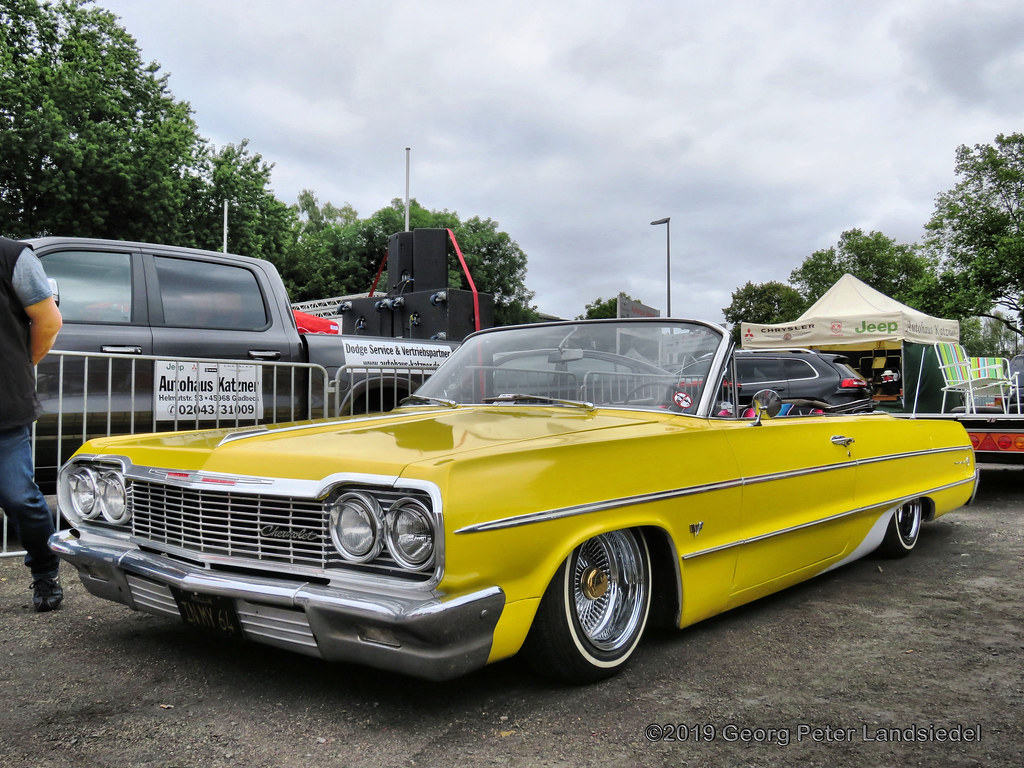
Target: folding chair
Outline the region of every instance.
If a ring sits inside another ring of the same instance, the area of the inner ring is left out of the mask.
[[[934,346],[944,381],[941,411],[945,412],[946,397],[949,392],[959,392],[965,396],[965,409],[967,413],[977,413],[977,394],[998,390],[1001,397],[1002,407],[1006,413],[1008,402],[1007,394],[1013,386],[1013,378],[1010,372],[1009,362],[1005,358],[989,357],[969,357],[961,345],[950,342],[938,342]]]

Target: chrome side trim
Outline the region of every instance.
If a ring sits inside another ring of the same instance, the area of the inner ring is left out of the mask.
[[[747,538],[686,554],[681,558],[685,560],[772,538],[866,512],[884,506],[883,514],[889,512],[912,499],[950,489],[971,482],[975,482],[975,478],[968,478],[928,489],[914,494],[898,497],[842,512],[831,516]]]
[[[628,506],[648,503],[735,487],[745,484],[743,480],[739,479],[633,496],[611,500],[578,505],[540,512],[525,514],[464,527],[456,530],[455,534],[475,533],[506,528],[515,527]]]
[[[758,484],[783,479],[789,479],[886,461],[935,454],[939,454],[967,450],[967,445],[943,448],[927,449],[860,460],[855,459],[824,465],[697,485],[651,493],[613,499],[508,517],[456,529],[455,534],[470,534],[532,524],[635,505],[661,501],[715,491]]]

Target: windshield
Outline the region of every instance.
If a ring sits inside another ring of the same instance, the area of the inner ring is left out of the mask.
[[[618,320],[547,324],[496,329],[473,336],[465,342],[417,392],[412,405],[428,404],[427,399],[465,404],[478,403],[576,405],[585,406],[671,409],[696,414],[715,355],[726,346],[725,332],[716,326],[684,321]]]

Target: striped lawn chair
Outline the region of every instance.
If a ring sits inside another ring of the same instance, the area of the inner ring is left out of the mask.
[[[946,396],[950,392],[958,392],[964,395],[966,413],[976,413],[977,404],[976,395],[980,393],[992,393],[994,389],[999,392],[1003,409],[1006,410],[1008,401],[1007,394],[1013,384],[1008,361],[1004,358],[990,357],[969,357],[961,345],[950,342],[939,342],[934,345],[940,368],[944,381],[941,411],[945,411]]]

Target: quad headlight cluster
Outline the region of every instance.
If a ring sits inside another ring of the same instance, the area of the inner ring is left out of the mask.
[[[104,520],[115,525],[127,524],[131,516],[123,474],[117,469],[97,466],[79,465],[70,471],[65,478],[66,484],[64,488],[72,511],[82,520]]]
[[[375,496],[363,491],[348,491],[329,503],[331,540],[344,559],[353,563],[367,563],[380,556],[385,549],[400,567],[411,570],[423,570],[433,566],[435,553],[435,529],[432,516],[424,503],[414,497],[403,497],[392,503],[385,513]]]

